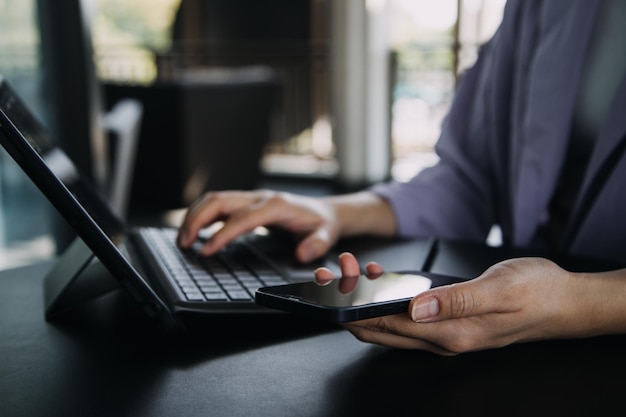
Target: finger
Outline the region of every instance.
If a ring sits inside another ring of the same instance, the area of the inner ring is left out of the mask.
[[[342,277],[357,277],[361,274],[360,266],[356,258],[352,253],[348,252],[344,252],[339,255],[338,259],[342,274]]]
[[[296,248],[296,259],[304,263],[310,262],[326,254],[335,242],[337,238],[333,236],[327,227],[320,227],[303,239],[301,241]]]
[[[179,245],[183,247],[189,247],[197,239],[200,229],[221,219],[230,212],[243,205],[247,204],[251,197],[249,195],[246,200],[241,193],[229,192],[221,192],[219,193],[207,193],[191,205],[187,212],[183,221],[179,228],[178,241]]]
[[[365,268],[367,277],[371,279],[375,279],[381,276],[384,272],[384,270],[382,266],[375,262],[370,262],[368,263],[367,263]]]
[[[179,227],[179,232],[178,241],[181,246],[186,247],[192,244],[197,238],[199,230],[206,224],[211,222],[217,220],[221,211],[220,205],[224,198],[225,194],[219,193],[205,193],[202,197],[195,201],[188,209],[182,223]]]
[[[223,227],[217,232],[205,243],[201,249],[201,253],[205,255],[212,255],[216,253],[229,243],[239,236],[249,232],[260,226],[279,226],[290,232],[295,232],[289,224],[290,220],[297,216],[298,212],[298,207],[293,205],[290,201],[281,196],[277,196],[275,192],[262,192],[253,195],[257,195],[256,201],[251,201],[247,204],[231,212],[228,217],[224,219]]]
[[[505,346],[516,340],[509,335],[491,334],[489,330],[473,319],[452,320],[429,323],[416,323],[411,320],[408,315],[392,315],[383,317],[358,321],[344,324],[360,340],[367,342],[408,349],[421,349],[444,355],[454,355],[465,352]]]
[[[318,284],[323,286],[327,285],[331,282],[336,278],[333,272],[329,269],[325,267],[319,267],[314,272],[314,281]]]
[[[338,287],[338,291],[342,294],[346,295],[352,292],[356,287],[358,283],[359,277],[360,276],[343,276],[339,282]]]
[[[224,222],[223,227],[212,235],[210,239],[205,242],[200,251],[203,255],[213,255],[222,249],[229,243],[238,237],[252,231],[259,226],[267,225],[279,220],[281,215],[281,211],[276,209],[271,205],[265,204],[264,200],[247,206],[231,213],[229,217],[223,220]]]
[[[511,289],[508,284],[509,280],[503,276],[493,279],[488,275],[484,275],[478,278],[458,284],[438,287],[417,295],[411,302],[409,308],[412,319],[416,322],[429,322],[450,319],[476,316],[484,314],[514,311],[517,307],[510,297]]]
[[[347,294],[353,291],[357,284],[360,274],[360,267],[354,255],[348,252],[345,252],[339,255],[339,262],[342,273],[342,276],[338,286],[339,291],[343,294]]]
[[[390,347],[402,349],[423,350],[446,356],[454,355],[457,353],[448,350],[441,346],[427,339],[419,338],[413,334],[407,335],[400,333],[394,333],[391,329],[394,323],[401,322],[403,327],[410,326],[416,326],[417,324],[411,321],[407,314],[401,314],[372,319],[357,321],[343,324],[343,326],[361,341]]]

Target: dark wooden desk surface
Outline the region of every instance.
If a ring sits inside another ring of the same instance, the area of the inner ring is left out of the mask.
[[[551,341],[512,346],[496,350],[465,354],[455,357],[441,357],[425,352],[401,351],[363,344],[336,326],[305,321],[286,315],[261,319],[215,318],[196,333],[177,338],[155,331],[152,324],[122,292],[115,292],[88,304],[62,323],[45,323],[42,308],[42,278],[52,263],[46,263],[0,272],[0,416],[179,416],[290,416],[402,416],[406,415],[589,416],[621,414],[626,383],[626,338],[620,336],[571,341]]]

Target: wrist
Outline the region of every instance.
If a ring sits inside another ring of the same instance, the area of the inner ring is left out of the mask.
[[[365,191],[356,193],[338,196],[325,197],[324,199],[334,211],[339,229],[340,235],[344,237],[368,234],[382,236],[393,236],[396,232],[395,216],[389,203],[385,200],[373,193]]]
[[[626,269],[598,273],[578,273],[572,274],[572,291],[570,309],[571,322],[575,325],[574,329],[581,333],[581,336],[592,336],[608,334],[626,333]]]

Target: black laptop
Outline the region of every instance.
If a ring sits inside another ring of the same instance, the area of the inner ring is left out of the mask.
[[[185,317],[207,314],[243,314],[276,313],[278,311],[254,304],[254,294],[257,288],[313,279],[313,269],[323,265],[338,272],[335,254],[308,265],[298,264],[293,257],[294,243],[289,237],[251,233],[241,237],[215,256],[203,257],[194,249],[182,251],[175,245],[176,229],[157,227],[131,228],[115,215],[106,201],[76,168],[70,159],[51,139],[41,124],[27,108],[6,81],[0,77],[0,142],[13,158],[59,212],[75,230],[78,236],[62,255],[44,281],[46,319],[52,319],[75,306],[121,285],[138,301],[149,314],[175,326],[184,325]],[[419,269],[428,255],[432,241],[394,245],[393,255],[405,259],[405,263],[397,267]],[[368,261],[373,256],[389,257],[388,245],[379,251],[365,243],[362,261]]]
[[[41,124],[27,108],[6,81],[0,78],[0,141],[4,147],[77,233],[78,237],[62,256],[56,267],[46,278],[46,312],[48,318],[85,299],[88,292],[94,292],[93,296],[108,290],[109,284],[94,276],[106,270],[141,303],[151,315],[174,317],[183,313],[257,313],[274,311],[254,304],[254,293],[257,287],[310,279],[315,265],[298,265],[288,253],[290,245],[274,237],[252,234],[243,236],[215,257],[202,257],[195,250],[181,251],[175,245],[176,230],[172,228],[150,227],[130,228],[113,213],[105,199],[78,171],[66,154],[55,145]]]

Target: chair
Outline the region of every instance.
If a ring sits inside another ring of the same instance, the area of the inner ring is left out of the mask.
[[[109,197],[111,207],[116,214],[122,218],[126,218],[130,197],[134,169],[140,133],[143,110],[143,105],[138,100],[130,99],[125,99],[120,101],[108,112],[104,116],[104,129],[110,133],[109,139],[115,142],[115,146],[108,142],[109,148],[115,148],[111,164],[104,164],[104,174],[100,180],[100,185]]]

